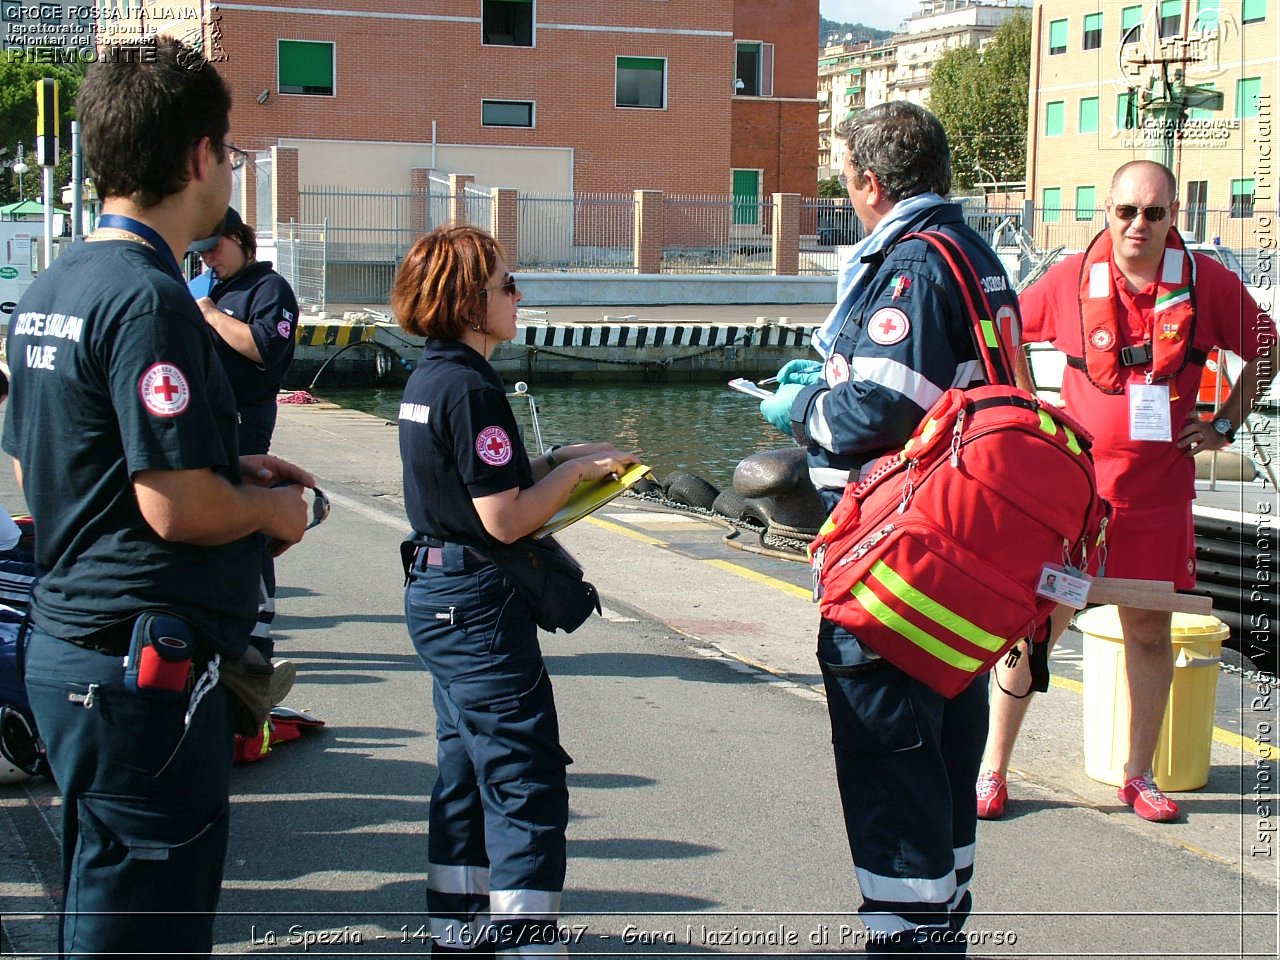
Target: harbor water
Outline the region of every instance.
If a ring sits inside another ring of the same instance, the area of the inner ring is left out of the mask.
[[[675,472],[693,473],[722,489],[731,487],[734,468],[741,459],[755,452],[788,447],[794,443],[760,418],[758,402],[717,383],[645,384],[584,383],[561,386],[539,384],[529,388],[538,405],[543,444],[599,440],[609,440],[622,449],[632,450],[660,478]],[[383,389],[324,390],[323,398],[341,406],[377,415],[393,422],[397,419],[402,390],[398,387]],[[512,404],[524,432],[526,445],[532,453],[534,445],[525,403],[514,397]]]

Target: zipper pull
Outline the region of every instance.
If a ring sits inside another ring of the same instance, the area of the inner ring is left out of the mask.
[[[959,465],[960,459],[960,448],[961,436],[963,429],[965,417],[965,410],[962,406],[958,411],[955,425],[953,429],[951,441],[951,447],[950,466],[956,469]]]

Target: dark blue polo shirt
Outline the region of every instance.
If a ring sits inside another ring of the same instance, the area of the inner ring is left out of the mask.
[[[248,324],[262,360],[261,366],[234,349],[214,333],[217,350],[223,362],[238,405],[246,406],[274,400],[287,373],[294,355],[296,329],[299,310],[295,296],[288,282],[273,269],[271,261],[261,261],[247,265],[225,282],[215,282],[209,296],[219,310]]]
[[[399,415],[399,439],[403,467],[406,510],[414,530],[435,538],[480,547],[490,541],[471,499],[533,485],[532,471],[501,378],[481,355],[461,342],[428,340],[421,359],[406,385]]]
[[[80,637],[148,609],[167,609],[191,618],[214,648],[236,656],[242,652],[255,619],[260,571],[257,540],[252,536],[218,547],[165,543],[142,518],[130,480],[140,471],[207,468],[239,485],[235,403],[208,327],[187,290],[154,250],[130,241],[80,241],[39,276],[20,301],[11,320],[8,354],[13,375],[1,446],[22,465],[24,492],[36,525],[36,562],[41,574],[32,598],[35,624],[57,637]]]

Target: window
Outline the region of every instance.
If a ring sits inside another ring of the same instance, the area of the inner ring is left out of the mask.
[[[1045,111],[1045,137],[1061,137],[1064,131],[1065,101],[1053,101],[1046,104]]]
[[[662,58],[632,57],[616,57],[616,70],[615,103],[617,107],[665,108],[665,74],[666,60]]]
[[[1141,5],[1125,7],[1121,11],[1121,30],[1122,42],[1129,43],[1139,42],[1142,38],[1142,23],[1143,17]]]
[[[1184,208],[1185,224],[1184,230],[1188,238],[1203,242],[1206,235],[1208,194],[1208,181],[1199,180],[1187,182],[1187,200]]]
[[[1196,11],[1192,23],[1193,30],[1204,30],[1216,28],[1219,24],[1221,0],[1197,0]]]
[[[278,40],[278,86],[280,94],[294,94],[335,96],[334,74],[335,48],[334,43],[294,40]]]
[[[735,66],[735,95],[769,97],[773,95],[773,44],[756,42],[738,42],[735,46],[736,53]]]
[[[482,44],[501,45],[529,47],[533,46],[534,24],[534,0],[482,0]]]
[[[1135,129],[1138,125],[1138,114],[1136,96],[1134,91],[1118,94],[1117,103],[1117,129],[1124,130]]]
[[[1251,178],[1245,179],[1232,179],[1231,184],[1231,195],[1230,218],[1249,218],[1253,216],[1254,210],[1254,203],[1255,181]]]
[[[1044,188],[1042,195],[1042,223],[1060,223],[1061,215],[1061,188]]]
[[[1189,110],[1188,119],[1212,119],[1217,111],[1215,111],[1200,107],[1193,107]],[[1201,84],[1200,86],[1208,90],[1216,90],[1215,86],[1211,84]]]
[[[491,127],[521,127],[530,128],[534,127],[534,101],[482,100],[482,126]]]
[[[1160,18],[1159,37],[1164,38],[1173,37],[1179,35],[1181,30],[1181,18],[1182,0],[1162,0],[1160,7]]]
[[[1091,221],[1094,217],[1096,210],[1096,192],[1094,186],[1081,186],[1076,188],[1075,201],[1075,220],[1080,221]]]
[[[1049,25],[1049,55],[1065,53],[1067,49],[1068,23],[1066,19],[1052,20]]]
[[[1246,24],[1263,21],[1265,18],[1267,0],[1244,0],[1242,12],[1242,22]]]
[[[1236,89],[1236,104],[1234,117],[1240,119],[1257,117],[1259,112],[1259,98],[1261,94],[1261,80],[1258,76],[1237,80]]]
[[[1102,42],[1103,15],[1099,12],[1085,15],[1083,23],[1082,44],[1082,50],[1101,49]]]
[[[1088,97],[1080,99],[1078,115],[1078,133],[1097,133],[1099,123],[1099,97]]]

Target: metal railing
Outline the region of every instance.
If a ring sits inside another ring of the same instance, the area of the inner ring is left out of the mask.
[[[627,272],[634,267],[634,198],[631,194],[611,195],[580,194],[572,198],[551,196],[521,195],[519,203],[519,267],[524,270],[550,271]]]
[[[311,307],[323,312],[327,301],[327,224],[301,224],[291,222],[278,225],[276,237],[277,270],[288,280],[301,307]]]
[[[720,273],[767,274],[772,272],[772,225],[773,207],[771,198],[748,200],[738,197],[710,196],[664,196],[663,201],[664,240],[661,272],[666,273]]]

